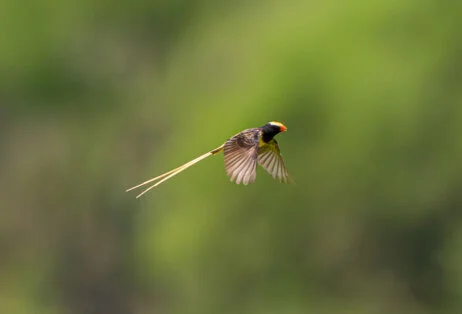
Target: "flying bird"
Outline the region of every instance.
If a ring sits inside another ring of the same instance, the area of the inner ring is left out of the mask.
[[[242,183],[246,185],[255,181],[256,177],[256,173],[257,163],[261,165],[266,171],[281,182],[287,183],[290,179],[280,152],[278,144],[274,137],[276,135],[287,130],[286,126],[279,122],[275,121],[271,121],[261,127],[248,129],[244,130],[230,138],[222,145],[180,166],[172,170],[126,190],[127,192],[143,186],[158,180],[157,182],[135,197],[138,198],[150,190],[183,171],[202,160],[210,156],[215,155],[223,151],[224,155],[225,168],[231,182],[238,184]]]

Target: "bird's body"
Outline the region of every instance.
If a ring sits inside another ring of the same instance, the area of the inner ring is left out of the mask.
[[[235,135],[229,139],[222,145],[200,156],[181,166],[159,176],[151,179],[129,189],[127,191],[140,187],[157,180],[160,180],[137,196],[137,198],[172,177],[202,160],[210,156],[215,155],[222,151],[224,152],[225,166],[226,171],[231,181],[237,184],[243,183],[246,186],[249,182],[253,183],[256,178],[256,173],[257,163],[259,164],[276,179],[282,182],[288,182],[289,177],[280,153],[278,143],[273,137],[279,133],[288,130],[282,123],[273,121],[258,128],[247,129]]]

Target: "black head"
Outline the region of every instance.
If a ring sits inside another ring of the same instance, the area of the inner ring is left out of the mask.
[[[273,121],[270,122],[261,127],[263,134],[262,138],[264,142],[269,142],[276,135],[281,132],[285,132],[287,130],[286,126],[279,122]]]

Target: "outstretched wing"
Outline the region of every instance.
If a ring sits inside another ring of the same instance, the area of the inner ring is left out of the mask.
[[[242,183],[246,186],[249,182],[253,183],[256,178],[256,171],[258,147],[258,131],[254,129],[249,129],[235,135],[226,142],[224,146],[224,153],[225,167],[227,174],[232,182],[235,181],[236,185]]]
[[[282,156],[281,156],[278,144],[276,140],[272,139],[271,141],[259,148],[258,153],[258,162],[268,173],[272,175],[274,179],[277,179],[281,182],[287,183],[290,179],[289,175],[285,166]]]

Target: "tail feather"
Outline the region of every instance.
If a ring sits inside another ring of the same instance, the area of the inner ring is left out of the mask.
[[[137,188],[145,185],[152,182],[165,177],[174,172],[180,169],[180,167],[179,167],[177,168],[176,168],[163,174],[156,177],[150,179],[137,185],[130,188],[125,191],[128,192]]]
[[[133,190],[137,188],[158,180],[159,181],[152,185],[136,196],[137,199],[152,189],[157,186],[183,171],[187,169],[200,161],[210,156],[217,154],[223,150],[224,145],[223,145],[194,159],[174,169],[163,174],[148,180],[144,182],[130,188],[125,191],[127,192]]]

